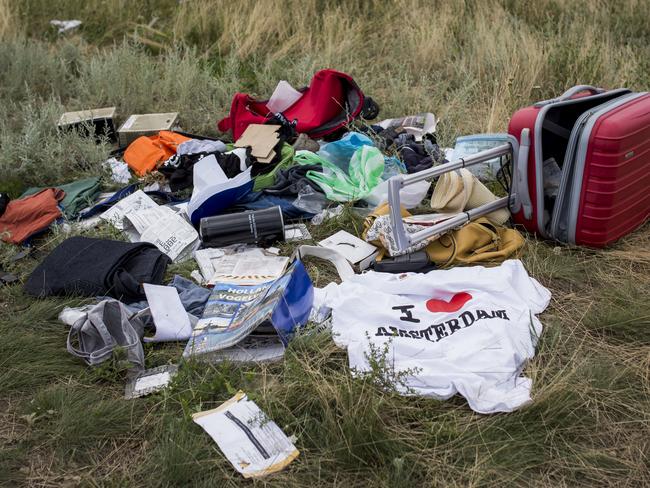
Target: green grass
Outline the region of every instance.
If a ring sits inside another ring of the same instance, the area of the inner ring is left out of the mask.
[[[336,348],[327,333],[304,333],[293,340],[282,363],[259,366],[185,362],[170,389],[145,398],[123,400],[125,377],[119,358],[92,370],[65,351],[67,328],[56,319],[62,308],[86,302],[75,298],[30,299],[18,286],[0,287],[0,485],[13,486],[393,486],[647,486],[650,482],[650,316],[646,302],[650,293],[650,229],[647,225],[609,249],[598,251],[548,244],[529,237],[521,256],[529,272],[554,293],[550,308],[540,317],[545,327],[536,357],[524,370],[533,380],[533,403],[514,413],[484,416],[473,413],[462,398],[441,401],[399,395],[384,388],[386,371],[380,363],[368,377],[352,378],[345,351]],[[647,90],[650,85],[650,1],[497,1],[485,2],[396,0],[353,2],[329,0],[207,1],[84,1],[0,0],[0,188],[16,197],[29,186],[63,183],[82,175],[100,174],[111,145],[56,131],[54,124],[61,111],[116,105],[120,122],[134,112],[179,110],[184,129],[215,136],[216,122],[227,113],[232,94],[239,90],[267,96],[280,78],[301,87],[318,68],[330,67],[351,73],[387,117],[430,110],[439,115],[438,139],[447,146],[460,134],[504,130],[512,111],[580,83]],[[300,457],[280,473],[261,481],[243,481],[221,454],[213,441],[191,419],[191,413],[215,407],[242,388],[289,435],[295,435]],[[17,247],[0,244],[0,266],[24,278],[66,234],[56,231],[40,239],[29,257],[13,262]],[[147,367],[179,362],[183,345],[145,345]],[[310,230],[320,240],[341,227],[359,235],[362,221],[349,213]],[[335,279],[333,267],[316,259],[306,259],[307,270],[320,287]],[[79,31],[60,37],[48,23],[52,19],[78,18],[84,22]],[[167,275],[189,274],[193,263],[171,267]],[[89,235],[118,238],[117,232],[103,226]]]

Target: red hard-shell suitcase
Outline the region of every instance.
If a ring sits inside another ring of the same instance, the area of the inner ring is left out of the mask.
[[[622,89],[606,91],[588,86],[573,87],[559,98],[541,102],[516,112],[510,121],[508,132],[519,140],[520,146],[515,171],[516,200],[511,208],[515,222],[542,236],[564,242],[595,247],[602,247],[622,237],[647,221],[650,214],[650,143],[650,95]],[[544,193],[544,161],[555,159],[561,171],[561,180],[555,196],[550,197]]]

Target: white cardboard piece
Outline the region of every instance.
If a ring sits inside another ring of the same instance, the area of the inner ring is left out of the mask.
[[[155,333],[153,337],[144,337],[143,342],[158,342],[179,341],[188,340],[192,332],[192,326],[188,315],[183,306],[177,291],[175,287],[157,285],[145,283],[144,288],[145,294],[149,305],[149,309],[156,327]]]
[[[378,249],[374,246],[360,239],[345,231],[341,230],[326,239],[318,242],[319,246],[335,250],[346,258],[351,264],[356,265],[360,264],[378,253]]]

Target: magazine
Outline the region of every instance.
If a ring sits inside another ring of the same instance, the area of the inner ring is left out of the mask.
[[[259,335],[268,343],[269,331],[271,335],[275,332],[274,326],[270,322],[273,312],[281,299],[291,279],[291,275],[295,266],[291,266],[287,272],[275,281],[253,286],[243,286],[235,284],[219,283],[215,285],[209,298],[201,318],[197,323],[187,344],[183,356],[203,355],[232,347],[247,337],[256,338],[251,333],[259,328],[265,332]]]

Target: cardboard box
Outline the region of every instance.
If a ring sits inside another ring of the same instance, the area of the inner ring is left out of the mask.
[[[74,129],[82,133],[87,133],[87,125],[92,125],[94,128],[94,134],[98,136],[105,135],[112,140],[116,139],[114,120],[116,109],[115,107],[102,108],[63,113],[56,126],[60,129]]]
[[[164,130],[172,130],[177,126],[178,120],[178,112],[170,113],[142,114],[131,115],[122,125],[118,131],[118,137],[120,146],[124,148],[140,136],[153,135]]]

